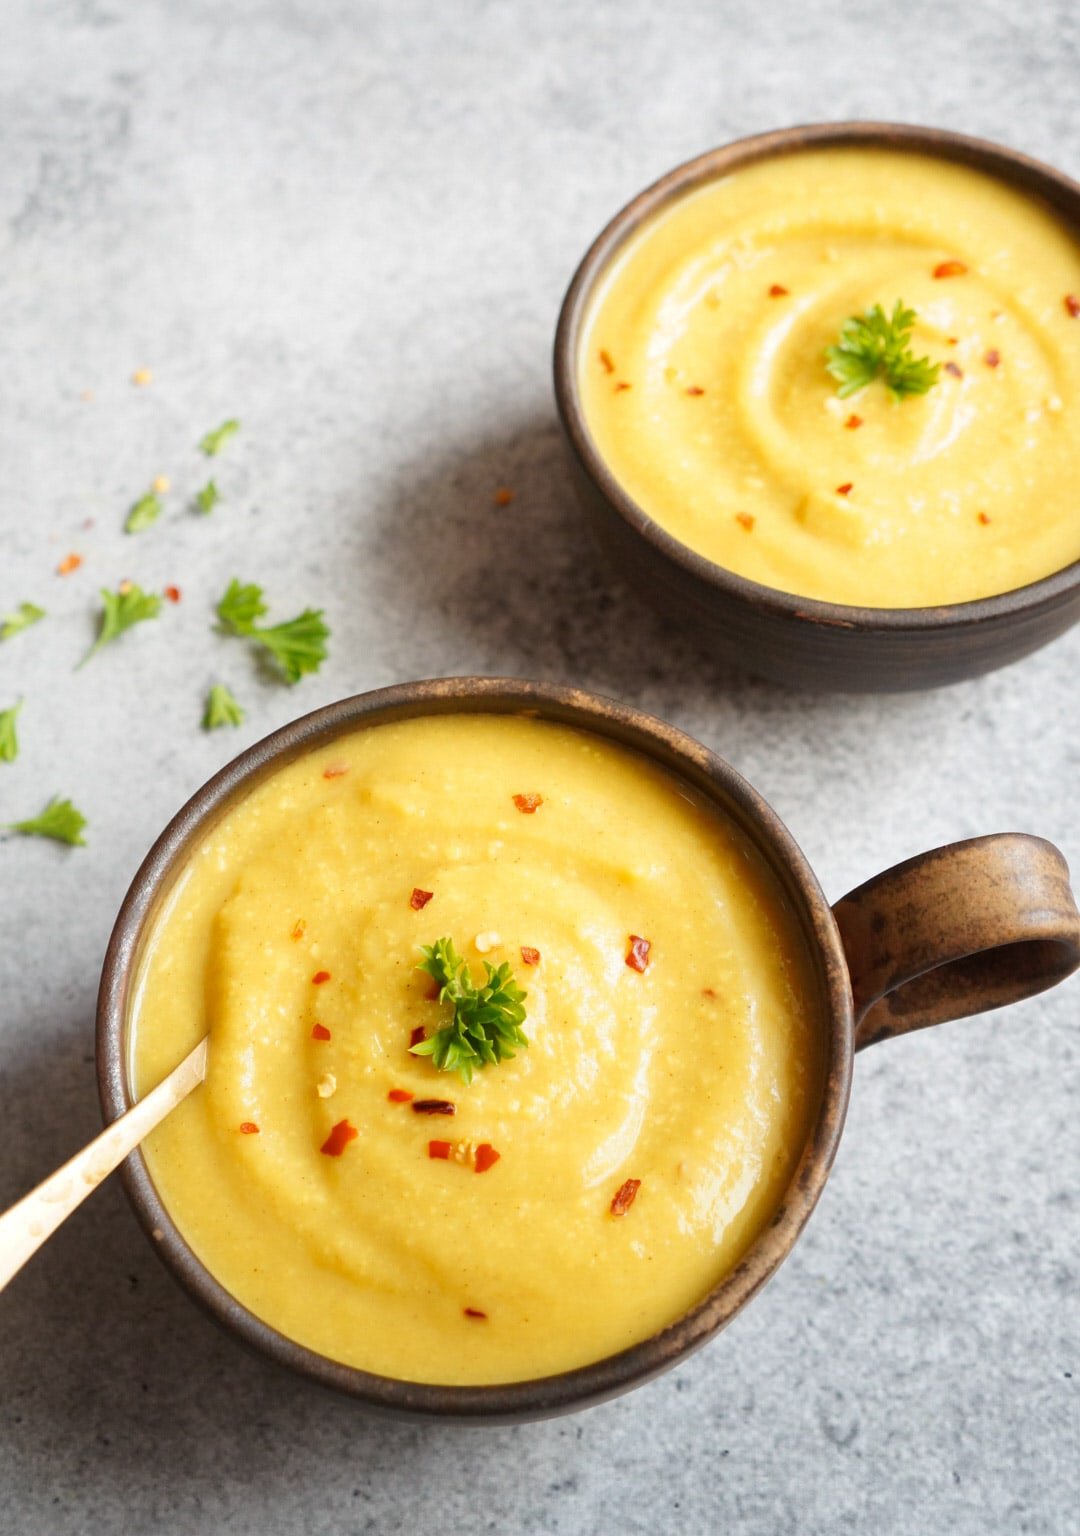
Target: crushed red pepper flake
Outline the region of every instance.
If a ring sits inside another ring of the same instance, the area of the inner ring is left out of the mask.
[[[349,772],[349,764],[329,764],[323,771],[323,779],[330,780],[344,776]]]
[[[540,963],[541,955],[539,950],[531,946],[524,946],[519,947],[523,963],[530,966],[534,966]]]
[[[628,1211],[635,1199],[641,1184],[641,1180],[632,1178],[626,1180],[616,1192],[612,1199],[610,1207],[610,1214],[615,1217],[621,1217]]]
[[[736,514],[736,521],[748,532],[752,530],[755,524],[755,517],[745,512],[740,512]]]
[[[1080,297],[1071,293],[1064,296],[1064,306],[1068,314],[1073,318],[1080,318]]]
[[[696,397],[705,395],[705,391],[703,387],[695,385],[686,387],[685,391],[686,395]]]
[[[500,1160],[501,1155],[491,1144],[481,1143],[476,1149],[474,1166],[477,1173],[484,1173]]]
[[[331,973],[326,970],[320,970],[313,974],[311,980],[313,985],[322,985],[331,979]]]
[[[351,1125],[348,1119],[343,1119],[333,1126],[326,1140],[319,1150],[325,1155],[338,1157],[342,1155],[349,1142],[357,1138],[359,1134],[358,1129]]]
[[[947,343],[952,346],[957,345],[959,341],[959,337],[951,336],[947,338]]]
[[[847,429],[852,430],[857,429],[863,425],[863,418],[853,412],[847,419],[844,424]]]
[[[788,288],[778,283],[773,283],[769,289],[769,296],[774,297],[787,296],[789,292]]]
[[[625,964],[639,973],[644,973],[650,961],[651,941],[642,937],[631,934],[629,938],[629,946],[625,959]]]
[[[441,1099],[422,1099],[412,1101],[412,1109],[415,1113],[427,1115],[439,1115],[452,1116],[456,1114],[456,1106],[452,1101]]]
[[[978,520],[982,525],[989,525],[991,521],[990,516],[985,511],[981,511],[977,514]]]
[[[508,506],[513,502],[515,494],[511,488],[506,486],[502,486],[497,488],[494,494],[494,504],[502,508]]]
[[[598,359],[601,365],[608,374],[615,372],[615,365],[608,351],[602,348],[598,353]]]
[[[419,911],[423,909],[433,897],[434,893],[420,888],[413,888],[410,898],[410,905],[414,910]]]
[[[987,366],[991,368],[995,368],[999,366],[1001,359],[1000,352],[996,349],[991,349],[986,352],[984,359]]]
[[[62,576],[66,576],[77,570],[83,564],[83,557],[75,552],[71,552],[61,560],[56,569],[56,574]]]
[[[297,920],[291,932],[291,938],[296,941],[302,938],[306,931],[306,920],[301,918]]]
[[[425,1027],[421,1025],[413,1028],[410,1034],[410,1049],[425,1039]]]
[[[632,387],[631,383],[624,381],[618,381],[614,387],[615,392],[621,392],[630,390]]]
[[[163,594],[167,600],[174,604],[178,604],[181,600],[182,596],[181,589],[173,584],[168,584],[163,589]]]
[[[240,1124],[239,1129],[240,1133],[246,1135],[259,1134],[259,1127],[256,1123],[249,1121],[245,1121]]]
[[[524,814],[534,814],[543,803],[543,797],[537,793],[513,794],[513,801],[518,811]]]
[[[932,275],[936,279],[942,279],[965,275],[968,269],[965,263],[955,259],[951,259],[939,263],[934,267]]]
[[[958,379],[963,377],[963,370],[954,362],[950,360],[944,364],[944,371],[953,377]]]
[[[321,1023],[316,1022],[313,1026],[311,1032],[311,1038],[320,1041],[329,1041],[332,1037],[330,1029]]]
[[[428,1153],[429,1159],[442,1160],[449,1160],[451,1152],[451,1142],[442,1140],[429,1140],[428,1145]]]
[[[836,487],[836,494],[843,496],[848,496],[853,489],[853,482],[846,482]]]
[[[475,1320],[487,1320],[487,1313],[481,1310],[471,1307],[464,1307],[463,1312],[465,1316]]]
[[[403,1104],[411,1102],[415,1096],[409,1091],[402,1089],[392,1089],[388,1092],[387,1097],[390,1102]]]
[[[701,995],[711,1000],[716,998],[717,994],[714,988],[710,987],[703,987]]]

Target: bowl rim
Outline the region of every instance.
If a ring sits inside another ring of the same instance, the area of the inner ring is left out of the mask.
[[[386,1377],[338,1362],[286,1337],[247,1309],[220,1284],[190,1249],[156,1190],[140,1150],[123,1165],[122,1181],[139,1222],[172,1275],[205,1312],[250,1347],[302,1375],[390,1415],[505,1422],[546,1417],[582,1408],[628,1390],[675,1364],[718,1332],[775,1272],[799,1236],[826,1182],[843,1127],[851,1081],[854,1030],[851,990],[844,951],[832,911],[804,855],[776,813],[733,767],[682,731],[644,712],[583,690],[510,678],[451,677],[391,686],[345,698],[298,718],[247,748],[209,779],[167,824],[139,868],[121,906],[105,955],[97,1004],[96,1069],[103,1116],[108,1123],[131,1105],[128,1072],[129,1019],[142,943],[190,853],[220,815],[264,778],[294,759],[357,730],[418,715],[491,713],[543,717],[591,732],[637,751],[705,793],[748,834],[792,903],[818,974],[826,1049],[820,1109],[783,1201],[736,1268],[680,1319],[632,1347],[584,1366],[551,1375],[482,1386],[451,1386]]]
[[[805,597],[743,577],[692,549],[651,518],[614,477],[588,429],[578,381],[578,360],[581,336],[595,290],[626,243],[653,217],[698,187],[756,162],[820,148],[865,146],[922,154],[969,165],[1051,203],[1060,218],[1075,225],[1080,240],[1080,183],[1043,162],[995,141],[935,127],[873,120],[850,120],[795,125],[739,138],[684,161],[644,188],[609,220],[582,256],[562,303],[555,335],[553,363],[556,405],[577,460],[605,502],[633,532],[696,580],[777,618],[879,634],[961,630],[1051,606],[1080,585],[1080,558],[1034,581],[992,596],[950,604],[897,608],[874,608]]]

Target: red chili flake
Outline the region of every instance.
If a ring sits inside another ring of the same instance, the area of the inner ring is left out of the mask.
[[[965,275],[968,270],[967,266],[959,260],[951,259],[939,263],[933,270],[933,278],[942,279]]]
[[[736,513],[736,521],[748,532],[752,530],[755,524],[755,517],[745,512]]]
[[[295,941],[301,939],[306,931],[306,921],[303,919],[298,919],[291,932],[291,938]]]
[[[717,994],[715,990],[711,987],[703,987],[701,995],[711,1000],[716,998]]]
[[[851,492],[853,488],[853,482],[846,482],[836,487],[836,494],[843,496],[848,496]]]
[[[641,1179],[628,1179],[620,1187],[612,1199],[610,1207],[611,1216],[621,1217],[627,1212],[633,1203],[641,1183]]]
[[[501,1155],[491,1144],[483,1143],[476,1148],[475,1159],[475,1172],[484,1173],[500,1160]]]
[[[402,1089],[393,1089],[388,1092],[387,1098],[390,1102],[397,1103],[407,1103],[412,1101],[414,1096],[410,1091]]]
[[[995,368],[999,366],[1001,359],[998,349],[991,349],[985,353],[984,361],[988,367]]]
[[[623,381],[619,381],[614,385],[615,392],[629,391],[633,387],[629,382]]]
[[[324,970],[319,970],[312,976],[311,980],[313,985],[322,985],[331,979],[331,972]]]
[[[610,355],[606,349],[600,349],[598,353],[598,358],[603,368],[608,374],[613,373],[615,369],[615,365]]]
[[[326,767],[323,772],[324,779],[331,780],[346,775],[349,770],[349,764],[331,764]]]
[[[685,393],[689,396],[699,397],[705,394],[704,388],[694,385],[686,388]]]
[[[543,803],[543,797],[537,793],[526,793],[524,794],[514,794],[512,798],[517,809],[523,814],[534,814]]]
[[[1064,305],[1067,312],[1072,318],[1080,318],[1080,297],[1070,293],[1065,296],[1064,301]]]
[[[790,293],[786,287],[777,283],[773,283],[769,289],[769,297],[775,297],[786,296]]]
[[[450,1157],[452,1144],[448,1141],[438,1140],[430,1140],[428,1144],[428,1155],[430,1159],[443,1160],[448,1160]]]
[[[494,504],[500,507],[505,507],[511,504],[514,499],[514,492],[510,487],[502,486],[495,491],[494,498]]]
[[[487,1315],[484,1311],[470,1307],[466,1307],[462,1309],[465,1316],[477,1320],[487,1320]]]
[[[985,511],[981,511],[977,514],[979,523],[985,526],[990,524],[991,520],[990,516]]]
[[[950,360],[944,364],[944,371],[953,377],[958,378],[963,378],[963,371],[956,363]]]
[[[453,1102],[443,1099],[423,1099],[412,1102],[412,1108],[415,1113],[427,1115],[439,1115],[452,1116],[456,1114],[456,1107]]]
[[[174,604],[178,604],[181,600],[182,595],[181,590],[176,586],[171,584],[164,587],[163,593],[167,600]]]
[[[410,1037],[410,1049],[425,1039],[425,1030],[424,1026],[415,1026],[411,1032]]]
[[[629,948],[625,958],[625,964],[640,973],[644,973],[649,963],[651,941],[633,934],[629,938]]]
[[[845,427],[851,430],[858,429],[863,423],[863,418],[853,412],[847,419],[845,423]]]
[[[313,1025],[311,1032],[311,1038],[320,1041],[329,1041],[332,1037],[330,1029],[318,1022]]]
[[[947,338],[947,343],[954,346],[958,344],[960,338],[953,336]]]
[[[534,966],[539,964],[541,957],[539,949],[529,946],[521,946],[520,951],[523,963],[530,966]]]
[[[322,1154],[337,1157],[341,1156],[349,1142],[358,1137],[359,1133],[357,1129],[351,1125],[347,1119],[343,1119],[333,1126],[326,1140],[320,1148]]]
[[[410,899],[410,905],[414,910],[419,911],[423,909],[433,897],[433,892],[417,888],[413,888]]]
[[[78,569],[83,562],[82,556],[73,552],[66,555],[56,568],[56,573],[61,576],[65,576],[72,573]]]
[[[246,1135],[259,1134],[259,1127],[255,1122],[245,1121],[240,1124],[239,1129],[240,1133]]]

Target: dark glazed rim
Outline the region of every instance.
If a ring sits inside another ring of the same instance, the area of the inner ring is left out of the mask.
[[[438,1416],[496,1422],[549,1416],[600,1401],[656,1375],[710,1339],[769,1278],[791,1248],[817,1201],[832,1163],[846,1112],[853,1052],[851,987],[840,937],[830,908],[799,847],[774,812],[728,764],[682,732],[637,710],[571,688],[500,678],[451,678],[395,686],[345,699],[294,721],[243,752],[200,789],[169,824],[144,860],[121,907],[106,953],[97,1010],[97,1073],[104,1116],[109,1122],[129,1107],[126,1022],[142,942],[187,855],[224,811],[274,769],[357,728],[420,715],[476,712],[533,715],[576,726],[636,750],[691,783],[724,809],[760,850],[796,914],[819,970],[820,1000],[827,1033],[822,1100],[816,1122],[782,1205],[737,1268],[681,1320],[635,1347],[570,1372],[507,1384],[473,1387],[441,1386],[383,1377],[335,1362],[286,1338],[247,1310],[216,1281],[188,1247],[159,1197],[140,1151],[124,1164],[122,1180],[144,1230],[179,1283],[211,1316],[257,1351],[323,1385],[337,1389],[389,1414]]]
[[[561,309],[554,345],[555,394],[562,425],[585,471],[607,503],[644,541],[699,581],[776,616],[864,632],[955,630],[1041,607],[1080,585],[1080,559],[1034,582],[991,597],[949,605],[887,609],[833,603],[792,594],[745,578],[695,552],[656,523],[624,490],[608,468],[587,427],[578,384],[578,360],[581,335],[594,292],[625,244],[662,210],[703,185],[761,160],[829,146],[861,146],[902,150],[967,164],[1045,201],[1080,235],[1080,185],[1059,171],[1017,151],[986,140],[936,128],[869,120],[796,126],[741,139],[685,162],[642,191],[607,224],[584,256],[572,280]]]

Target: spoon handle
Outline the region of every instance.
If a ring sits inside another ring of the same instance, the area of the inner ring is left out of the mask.
[[[205,1036],[188,1056],[147,1095],[105,1129],[96,1138],[0,1217],[0,1289],[4,1288],[17,1271],[75,1209],[205,1077],[207,1042]]]

